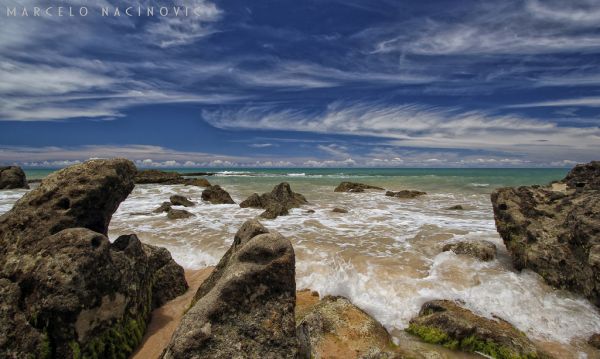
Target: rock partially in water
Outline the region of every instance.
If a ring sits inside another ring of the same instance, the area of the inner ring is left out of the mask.
[[[168,212],[171,208],[173,204],[170,202],[163,202],[160,206],[153,211],[155,213],[159,213]]]
[[[300,207],[301,205],[308,204],[308,202],[304,196],[298,193],[293,192],[289,184],[285,182],[283,182],[274,187],[274,189],[269,193],[263,193],[261,196],[255,193],[242,202],[240,203],[240,207],[245,208],[249,207],[254,208],[261,208],[266,210],[261,215],[261,217],[271,219],[275,218],[280,215],[287,215],[289,210],[290,209]]]
[[[191,201],[187,198],[185,196],[179,195],[172,195],[170,198],[170,202],[172,205],[188,207],[191,207],[195,206],[195,203]]]
[[[177,184],[190,185],[202,187],[206,187],[211,186],[207,179],[201,178],[184,178],[181,174],[174,172],[167,172],[154,169],[150,169],[148,170],[141,170],[136,173],[135,178],[135,184],[154,184],[175,185]]]
[[[491,261],[496,257],[496,253],[497,249],[494,243],[488,241],[482,240],[470,240],[466,241],[462,241],[445,244],[442,251],[452,251],[457,254],[468,255],[479,259],[483,261]]]
[[[540,274],[547,283],[561,289],[567,289],[585,296],[597,306],[600,306],[600,191],[598,190],[600,162],[593,162],[586,165],[578,165],[561,182],[548,186],[536,186],[498,189],[491,196],[497,229],[503,239],[517,270],[528,268]]]
[[[170,208],[167,213],[167,218],[173,220],[190,218],[194,216],[193,214],[188,211],[184,210]]]
[[[210,276],[199,288],[190,308],[184,316],[161,358],[236,358],[240,357],[255,358],[297,358],[298,346],[295,330],[294,310],[295,302],[295,261],[294,252],[290,241],[278,233],[269,231],[254,219],[244,223],[235,235],[233,243]]]
[[[454,350],[460,350],[470,352],[479,352],[494,358],[504,359],[521,358],[547,358],[547,355],[539,351],[526,335],[515,328],[510,323],[498,318],[493,320],[479,316],[451,301],[445,300],[435,300],[425,303],[422,307],[418,316],[410,321],[408,332],[419,337],[426,342],[433,344],[438,344]]]
[[[236,204],[231,197],[228,192],[223,189],[218,185],[213,185],[215,186],[210,186],[205,189],[202,193],[202,200],[207,201],[213,204]]]
[[[362,183],[350,182],[344,181],[346,182],[341,182],[334,190],[334,192],[363,192],[368,189],[377,190],[384,190],[383,188],[371,185],[363,184]]]
[[[395,192],[391,191],[387,191],[385,194],[386,196],[399,198],[406,199],[410,199],[425,195],[428,193],[420,191],[414,190],[402,190]]]
[[[332,212],[337,213],[348,213],[348,210],[342,208],[336,207],[332,209]]]
[[[0,167],[0,190],[5,189],[30,189],[24,172],[21,167],[15,166],[7,166],[5,167]]]
[[[597,349],[600,349],[600,333],[594,333],[588,340],[588,344]]]
[[[0,217],[0,299],[0,330],[4,334],[0,340],[0,357],[27,357],[34,353],[40,357],[120,357],[129,354],[141,340],[152,309],[186,290],[187,286],[182,268],[175,263],[166,250],[142,244],[135,235],[121,236],[112,245],[105,235],[113,212],[132,190],[136,168],[129,160],[93,160],[55,172],[43,180],[39,187],[25,194],[10,211]]]
[[[450,210],[463,210],[465,209],[464,206],[459,204],[460,205],[454,205],[447,208],[445,209]]]

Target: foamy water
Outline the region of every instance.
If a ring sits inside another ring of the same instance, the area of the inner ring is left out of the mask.
[[[310,204],[274,220],[260,220],[266,227],[279,231],[291,240],[296,252],[297,288],[312,288],[322,294],[344,295],[379,320],[392,332],[405,328],[424,302],[434,299],[460,299],[470,310],[487,317],[498,316],[510,322],[547,348],[555,348],[561,357],[580,358],[592,357],[584,340],[593,333],[600,332],[600,316],[596,308],[583,298],[547,287],[538,275],[530,271],[516,272],[495,228],[489,195],[490,189],[481,182],[468,182],[458,190],[450,190],[455,184],[436,187],[430,183],[415,181],[408,188],[405,181],[396,178],[372,179],[370,183],[380,184],[389,189],[425,189],[429,195],[409,200],[386,197],[382,192],[350,193],[334,193],[332,183],[340,181],[339,177],[328,182],[309,178],[306,173],[294,172],[286,178],[276,176],[258,181],[245,173],[232,173],[210,178],[211,182],[220,183],[238,203],[254,192],[263,193],[282,180],[289,180],[293,190],[305,194]],[[202,188],[187,186],[138,185],[114,215],[108,235],[113,239],[122,234],[135,233],[145,242],[168,248],[177,262],[188,268],[199,268],[216,264],[232,242],[234,233],[245,220],[258,216],[263,210],[242,208],[237,205],[212,205],[201,201]],[[498,258],[490,263],[440,250],[444,244],[462,239],[481,239],[494,242],[498,248]],[[183,194],[198,204],[186,209],[194,214],[192,218],[172,221],[167,219],[165,213],[155,214],[151,212],[173,194]],[[0,212],[6,211],[25,191],[0,191]],[[464,205],[465,211],[453,211],[445,209],[456,204]],[[330,212],[335,207],[346,208],[350,213],[342,214]],[[315,213],[306,213],[306,209],[313,209]]]

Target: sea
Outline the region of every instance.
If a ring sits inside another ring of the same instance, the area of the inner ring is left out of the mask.
[[[498,187],[546,184],[564,177],[568,169],[374,169],[342,168],[338,169],[292,168],[265,169],[255,168],[165,168],[181,173],[214,172],[207,179],[213,184],[220,184],[238,204],[253,193],[267,192],[280,182],[289,182],[292,190],[304,195],[310,203],[274,220],[260,219],[267,228],[278,231],[291,240],[296,254],[296,284],[298,289],[309,288],[323,295],[343,295],[380,321],[401,345],[422,345],[403,331],[424,302],[435,299],[457,299],[467,308],[482,316],[503,318],[525,333],[544,349],[560,358],[597,358],[586,342],[587,337],[600,331],[600,315],[596,307],[580,296],[550,287],[533,271],[516,271],[496,229],[489,195]],[[202,187],[146,184],[137,186],[113,215],[108,236],[113,240],[120,235],[134,233],[144,242],[168,248],[178,263],[188,269],[197,269],[215,265],[233,242],[233,235],[245,220],[256,217],[263,211],[231,204],[214,205],[201,201]],[[498,247],[497,259],[487,262],[441,250],[445,244],[462,240],[488,240]],[[425,191],[427,195],[412,199],[387,198],[381,190],[361,193],[335,193],[334,188],[342,181],[362,182],[395,191],[403,189]],[[151,212],[174,194],[185,195],[198,205],[186,209],[195,215],[190,219],[168,220],[165,213],[156,214]],[[6,212],[27,190],[0,191],[0,214]],[[49,169],[30,169],[25,171],[29,179],[43,178],[54,170]],[[443,358],[474,358],[449,351]],[[335,207],[347,209],[349,213],[333,213]],[[462,205],[465,210],[448,210],[453,205]]]

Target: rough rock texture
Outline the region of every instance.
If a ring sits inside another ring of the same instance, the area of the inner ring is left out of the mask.
[[[190,207],[195,206],[195,203],[191,201],[184,196],[180,195],[173,195],[170,197],[170,201],[172,205],[177,205],[186,207]]]
[[[29,187],[24,171],[20,167],[16,166],[9,166],[5,167],[0,167],[0,189],[14,189],[21,188],[28,189]]]
[[[148,170],[142,170],[137,172],[135,176],[135,184],[160,184],[171,185],[180,184],[197,186],[202,187],[206,187],[211,186],[207,179],[201,178],[185,178],[181,175],[175,172],[168,172],[152,169]]]
[[[136,169],[129,160],[93,160],[55,172],[43,180],[39,187],[25,194],[10,211],[0,217],[0,333],[0,357],[21,358],[33,355],[40,357],[115,357],[126,356],[140,342],[150,311],[157,305],[185,291],[187,287],[182,268],[175,263],[166,250],[142,244],[135,235],[121,236],[112,245],[105,235],[112,214],[133,188],[133,179]]]
[[[401,357],[393,343],[389,334],[381,324],[359,308],[355,306],[347,299],[343,297],[326,296],[319,302],[307,310],[303,310],[298,317],[297,331],[301,358],[383,358],[392,358]]]
[[[168,358],[296,358],[298,345],[295,333],[294,309],[295,303],[295,258],[291,242],[276,232],[270,232],[257,221],[251,220],[244,223],[235,235],[233,244],[225,254],[211,275],[199,288],[190,307],[173,336],[162,357]]]
[[[155,213],[159,213],[168,212],[171,208],[173,204],[170,202],[163,202],[160,206],[153,211]]]
[[[202,193],[202,199],[209,202],[213,204],[236,204],[231,197],[228,192],[223,189],[218,185],[213,185],[215,186],[210,186],[205,189]]]
[[[595,348],[598,349],[600,349],[600,334],[598,333],[591,335],[590,338],[588,340],[588,344],[589,344]]]
[[[189,218],[194,216],[193,214],[185,210],[170,208],[167,212],[167,218],[172,220]]]
[[[443,246],[443,251],[452,251],[457,254],[461,254],[468,255],[473,257],[478,258],[483,261],[490,261],[495,258],[497,249],[494,243],[488,241],[480,240],[471,240],[467,241],[461,241],[447,244]]]
[[[600,162],[593,162],[586,165],[577,165],[563,181],[547,186],[538,186],[498,189],[491,196],[497,229],[503,239],[517,269],[528,268],[540,274],[550,285],[582,294],[592,301],[596,306],[600,306],[600,188],[599,184]]]
[[[407,332],[418,336],[425,341],[434,344],[439,344],[452,349],[458,349],[470,352],[481,352],[493,358],[503,359],[526,358],[546,358],[546,355],[538,351],[534,344],[527,338],[525,334],[514,328],[510,323],[498,318],[494,320],[481,317],[451,301],[445,300],[436,300],[425,303],[422,307],[418,316],[411,320]]]
[[[363,192],[368,189],[379,190],[384,190],[383,188],[375,186],[360,183],[350,182],[341,182],[334,190],[334,192]]]
[[[308,204],[308,202],[304,196],[298,193],[293,192],[290,186],[287,182],[283,182],[274,187],[274,189],[269,193],[263,193],[261,196],[255,193],[242,202],[240,203],[240,207],[245,208],[249,207],[254,208],[261,208],[266,210],[261,215],[261,217],[271,219],[275,218],[280,215],[287,215],[289,210],[290,209],[300,207],[301,205]]]
[[[428,194],[425,192],[413,190],[402,190],[395,192],[391,191],[387,191],[385,195],[391,197],[393,197],[407,199],[415,198],[421,196]]]
[[[348,210],[341,208],[340,208],[337,207],[332,209],[332,212],[337,213],[348,213]]]

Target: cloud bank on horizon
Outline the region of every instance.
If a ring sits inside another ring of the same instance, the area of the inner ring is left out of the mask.
[[[438,167],[565,166],[596,159],[600,148],[600,2],[593,0],[560,1],[516,0],[498,2],[462,1],[449,7],[445,1],[337,0],[273,1],[145,0],[136,5],[143,9],[164,6],[185,6],[195,11],[191,16],[100,16],[100,8],[127,8],[126,1],[104,0],[94,3],[83,0],[60,1],[61,6],[87,7],[88,16],[33,16],[33,7],[52,2],[39,0],[0,0],[0,163],[15,163],[30,166],[62,166],[92,157],[125,156],[144,167],[232,167],[236,166],[271,167],[417,166]],[[8,9],[17,8],[16,14],[9,15]]]

